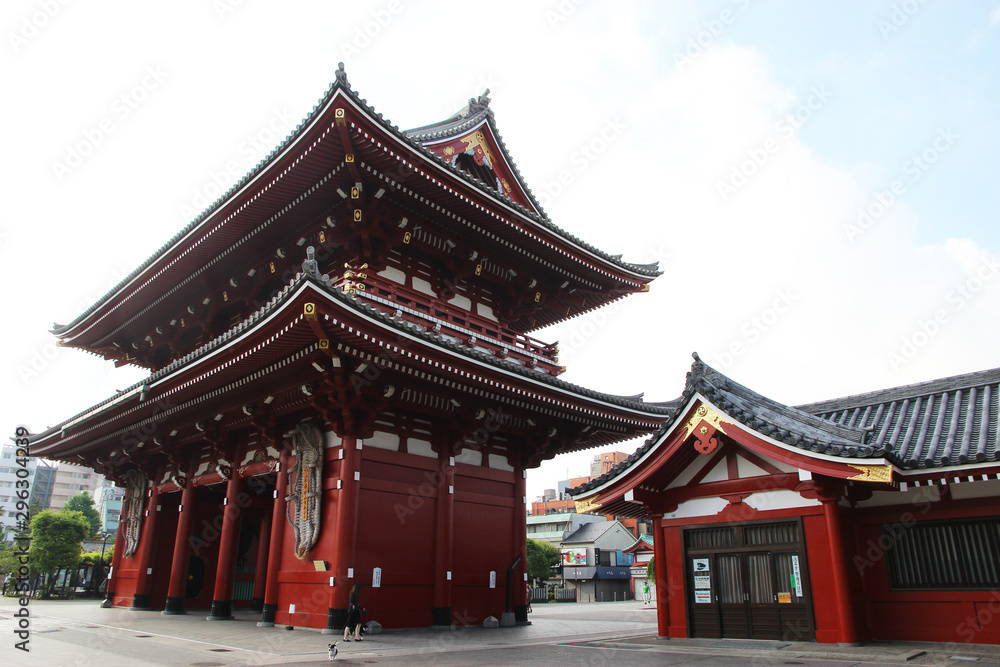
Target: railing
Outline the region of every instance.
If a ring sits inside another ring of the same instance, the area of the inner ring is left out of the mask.
[[[566,369],[558,365],[558,345],[545,343],[526,335],[505,330],[495,322],[391,282],[385,283],[366,273],[347,271],[341,279],[333,283],[334,287],[366,299],[386,314],[397,316],[400,320],[417,323],[470,347],[477,347],[498,357],[512,359],[531,369],[554,376],[561,374]]]
[[[557,589],[555,591],[555,601],[560,602],[577,602],[577,589],[569,588]]]

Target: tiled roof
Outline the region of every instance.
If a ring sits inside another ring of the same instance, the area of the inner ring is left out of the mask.
[[[596,541],[598,539],[619,522],[614,521],[608,521],[602,522],[598,521],[584,524],[579,528],[563,540],[561,544],[584,543],[588,543]]]
[[[998,460],[1000,432],[998,428],[998,400],[1000,396],[1000,368],[800,406],[803,410],[840,426],[860,429],[869,432],[872,445],[886,450],[891,461],[902,469],[933,468]]]
[[[533,380],[539,381],[565,391],[625,408],[638,409],[650,415],[666,415],[669,410],[660,403],[645,403],[632,397],[617,396],[594,391],[530,369],[511,359],[503,359],[485,351],[469,347],[445,336],[429,331],[419,324],[406,321],[399,321],[352,294],[343,293],[340,289],[324,285],[321,281],[304,273],[299,273],[273,298],[243,321],[219,336],[142,380],[54,427],[31,437],[33,442],[60,430],[68,423],[73,422],[110,404],[123,395],[154,383],[180,370],[248,331],[264,320],[297,292],[297,288],[307,282],[341,302],[371,318],[438,346]]]
[[[901,469],[939,468],[973,462],[994,462],[1000,460],[1000,431],[998,425],[1000,390],[1000,369],[944,378],[932,381],[795,407],[786,406],[754,392],[704,364],[696,354],[683,394],[673,402],[670,416],[637,451],[604,475],[568,491],[573,496],[600,487],[629,468],[655,446],[683,415],[681,410],[697,392],[745,426],[765,436],[806,451],[849,458],[883,458]]]
[[[69,330],[98,308],[188,234],[265,169],[303,134],[321,115],[327,104],[338,90],[342,90],[363,107],[388,131],[428,156],[444,165],[459,177],[471,183],[492,197],[498,197],[531,219],[561,236],[612,263],[634,272],[653,277],[659,276],[658,263],[648,264],[634,264],[622,261],[620,255],[611,255],[584,242],[555,225],[543,214],[539,214],[512,200],[423,147],[419,140],[410,136],[388,121],[353,90],[348,83],[336,79],[310,112],[283,141],[261,160],[241,179],[180,231],[164,244],[151,256],[100,299],[67,325],[54,324],[50,332],[57,335]],[[500,147],[519,180],[523,182],[496,128],[492,125]],[[525,186],[528,195],[536,206],[541,211],[530,190]],[[486,111],[492,124],[492,111]],[[435,127],[427,126],[410,132]]]

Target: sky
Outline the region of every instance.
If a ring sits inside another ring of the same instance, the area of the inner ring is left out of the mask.
[[[12,435],[19,424],[38,433],[145,377],[81,351],[57,348],[50,327],[70,321],[101,297],[255,165],[311,111],[343,60],[354,90],[401,129],[441,121],[488,87],[498,127],[523,177],[555,224],[593,245],[635,263],[659,262],[662,272],[649,291],[533,335],[546,342],[559,341],[563,379],[603,392],[663,401],[679,396],[695,350],[710,365],[768,397],[794,405],[1000,366],[996,332],[1000,326],[1000,175],[995,158],[1000,139],[1000,1],[939,1],[721,0],[710,2],[543,0],[506,2],[185,0],[165,4],[102,0],[7,0],[0,9],[4,214],[0,219],[0,274],[6,287],[0,432]],[[557,458],[528,473],[528,502],[564,478],[586,474],[594,450]],[[615,448],[631,453],[641,439]]]

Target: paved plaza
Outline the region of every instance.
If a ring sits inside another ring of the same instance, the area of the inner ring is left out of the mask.
[[[739,667],[773,665],[988,665],[1000,667],[1000,647],[909,643],[873,643],[858,647],[764,641],[656,639],[655,610],[636,602],[582,604],[536,604],[531,626],[493,629],[470,627],[391,630],[368,636],[363,642],[339,643],[339,661],[347,664],[464,665],[589,665],[734,665]],[[326,644],[341,638],[312,629],[257,628],[258,613],[238,612],[234,621],[206,622],[207,612],[192,612],[184,616],[164,616],[156,612],[135,612],[125,609],[103,609],[93,600],[31,602],[30,654],[16,649],[12,599],[0,599],[0,629],[4,638],[0,651],[0,665],[15,667],[226,667],[236,665],[328,665]]]

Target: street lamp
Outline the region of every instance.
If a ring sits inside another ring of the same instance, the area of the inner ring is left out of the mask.
[[[105,571],[105,565],[103,561],[107,542],[110,536],[110,531],[105,530],[101,532],[102,538],[102,549],[101,553],[100,562],[101,572],[104,573]],[[94,592],[96,598],[100,587],[100,583],[97,583]],[[97,577],[94,577],[96,582]]]

